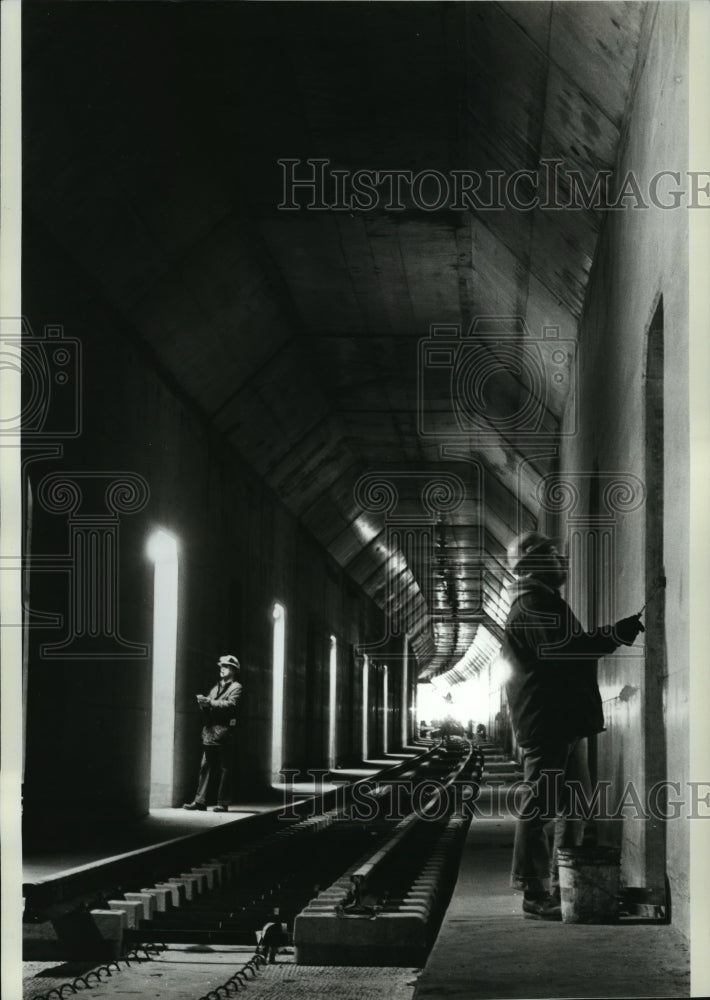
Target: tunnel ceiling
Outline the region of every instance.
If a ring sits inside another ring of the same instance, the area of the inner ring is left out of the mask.
[[[306,159],[326,158],[329,170],[477,171],[485,177],[539,169],[542,160],[557,158],[591,184],[596,171],[613,168],[645,5],[638,3],[191,3],[32,4],[24,6],[24,212],[48,231],[133,327],[163,367],[358,584],[411,635],[423,677],[447,670],[463,658],[482,622],[496,635],[504,543],[513,531],[536,521],[540,478],[552,468],[555,436],[571,379],[575,336],[600,224],[596,211],[424,209],[409,198],[402,209],[338,210],[278,210],[284,182],[278,159],[297,159],[296,176],[307,174]],[[516,373],[503,357],[511,344],[536,364]],[[438,349],[431,325],[459,327],[462,334]],[[559,328],[563,354],[544,329]]]

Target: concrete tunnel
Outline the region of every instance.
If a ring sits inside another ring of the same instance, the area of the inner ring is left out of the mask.
[[[84,821],[115,828],[192,797],[201,726],[193,696],[210,686],[216,655],[234,652],[242,663],[235,803],[274,793],[286,772],[305,782],[310,768],[334,774],[410,747],[422,722],[450,715],[477,724],[516,759],[499,651],[509,603],[505,546],[518,531],[535,528],[561,540],[571,560],[566,596],[585,628],[646,609],[643,640],[597,665],[607,729],[589,742],[592,772],[618,804],[632,785],[640,800],[682,798],[689,789],[690,596],[689,209],[707,204],[707,180],[689,160],[689,5],[684,3],[36,3],[24,5],[22,24],[22,255],[24,628],[22,804],[26,850],[42,853],[52,832]],[[620,812],[606,821],[606,834],[621,850],[622,877],[644,913],[667,907],[682,935],[690,929],[689,823],[652,816],[641,822]]]

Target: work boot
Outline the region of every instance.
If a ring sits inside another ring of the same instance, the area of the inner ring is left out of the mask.
[[[207,807],[204,803],[193,801],[194,802],[184,804],[183,809],[191,811],[206,811]]]
[[[562,920],[560,901],[550,894],[546,893],[545,894],[532,896],[526,894],[523,900],[523,912],[528,915],[538,919],[557,921]]]

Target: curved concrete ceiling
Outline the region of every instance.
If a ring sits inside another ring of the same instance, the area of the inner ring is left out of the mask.
[[[472,645],[481,624],[487,637],[499,630],[504,546],[511,532],[536,522],[538,481],[552,466],[555,438],[571,381],[576,331],[601,220],[596,210],[439,209],[427,212],[407,194],[402,209],[342,210],[279,210],[285,180],[279,159],[297,160],[296,176],[306,176],[308,159],[327,158],[329,170],[458,171],[505,177],[557,157],[590,186],[597,172],[613,168],[645,5],[636,3],[211,3],[33,4],[25,7],[25,208],[76,260],[199,407],[363,589],[411,634],[423,677],[457,667],[455,680],[478,668]],[[521,177],[519,197],[531,194]]]

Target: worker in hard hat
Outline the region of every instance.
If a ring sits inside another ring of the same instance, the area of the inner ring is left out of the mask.
[[[596,660],[623,645],[631,645],[643,628],[638,614],[586,634],[559,592],[568,572],[554,540],[536,531],[528,531],[514,538],[507,550],[508,567],[515,578],[511,591],[511,607],[506,625],[502,654],[510,667],[506,687],[512,723],[523,758],[525,789],[518,807],[511,880],[513,887],[524,890],[523,912],[539,919],[561,920],[555,853],[548,840],[546,825],[559,812],[567,781],[578,780],[589,795],[591,788],[587,760],[587,737],[604,730],[602,704],[596,676]],[[562,818],[556,821],[554,847],[580,846],[583,834],[582,822],[567,822]]]
[[[193,801],[185,804],[183,808],[190,811],[205,811],[207,807],[207,796],[212,785],[218,782],[217,803],[214,807],[213,812],[228,812],[230,803],[237,720],[237,706],[242,694],[242,686],[237,679],[240,669],[239,659],[231,654],[223,654],[216,662],[220,678],[207,695],[196,694],[196,700],[203,717],[202,738],[202,753],[196,793]]]

